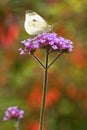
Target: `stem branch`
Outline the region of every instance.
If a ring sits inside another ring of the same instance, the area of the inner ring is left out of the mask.
[[[45,66],[44,65],[38,57],[32,53],[33,56],[36,61],[38,61],[41,66],[45,69]]]
[[[43,123],[44,117],[45,107],[46,95],[47,85],[48,73],[48,69],[57,59],[63,52],[58,53],[58,54],[48,66],[48,57],[49,55],[52,51],[49,52],[49,50],[46,50],[45,59],[45,65],[43,64],[37,56],[32,53],[32,54],[36,61],[38,61],[40,64],[44,69],[44,75],[43,88],[42,98],[42,102],[40,114],[40,125],[39,130],[42,130],[43,128]],[[18,130],[20,129],[16,127],[16,130]]]
[[[63,54],[63,52],[62,52],[58,53],[58,54],[48,66],[48,68],[56,61],[61,54]]]

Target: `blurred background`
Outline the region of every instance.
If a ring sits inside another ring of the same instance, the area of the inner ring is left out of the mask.
[[[43,77],[43,70],[38,63],[34,60],[32,56],[20,56],[18,49],[22,46],[21,41],[30,37],[25,31],[24,28],[25,11],[28,9],[34,10],[42,16],[47,20],[49,24],[55,25],[54,30],[57,34],[68,39],[72,40],[74,44],[74,48],[72,53],[68,54],[63,54],[53,66],[49,70],[49,74],[46,105],[45,113],[44,130],[87,130],[87,48],[87,1],[85,0],[26,0],[1,0],[0,3],[0,130],[4,129],[5,130],[15,130],[12,121],[3,122],[2,120],[4,115],[4,111],[10,106],[18,105],[20,109],[24,109],[25,113],[24,118],[21,122],[20,127],[21,130],[38,130],[40,109],[42,93]],[[37,54],[42,60],[43,55],[41,51],[38,51]]]

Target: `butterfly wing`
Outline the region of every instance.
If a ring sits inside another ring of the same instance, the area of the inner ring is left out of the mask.
[[[39,15],[35,12],[31,12],[26,14],[25,27],[26,32],[30,34],[31,35],[33,35],[45,32],[48,28],[49,26],[47,22]]]

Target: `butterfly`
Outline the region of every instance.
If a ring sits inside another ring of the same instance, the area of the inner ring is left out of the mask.
[[[25,17],[24,27],[26,32],[31,35],[37,35],[37,34],[51,31],[53,28],[53,26],[48,24],[45,19],[40,16],[40,15],[35,12],[31,10],[26,10]]]

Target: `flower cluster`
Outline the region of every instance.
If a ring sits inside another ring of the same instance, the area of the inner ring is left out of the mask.
[[[19,106],[15,106],[7,108],[6,113],[5,111],[5,115],[3,119],[4,120],[8,120],[15,119],[19,120],[19,119],[23,118],[24,111],[23,110],[19,110],[18,107]]]
[[[60,52],[64,52],[62,51],[67,52],[71,52],[73,48],[73,45],[71,44],[73,44],[71,40],[66,39],[60,36],[56,36],[58,35],[55,33],[42,33],[44,34],[39,34],[35,37],[31,39],[30,37],[29,39],[22,41],[22,42],[24,46],[24,49],[20,48],[19,51],[20,49],[20,54],[28,54],[32,53],[36,51],[36,49],[40,49],[38,48],[43,49],[49,48],[48,49],[53,51],[58,50]]]

